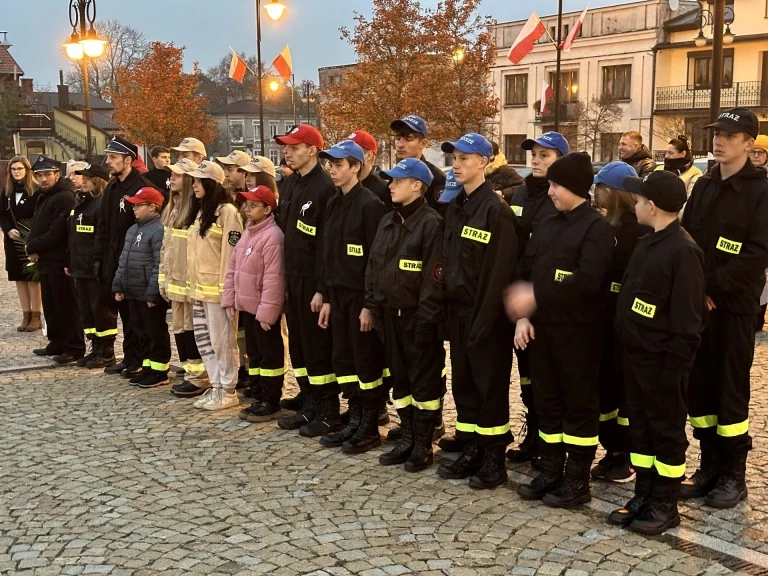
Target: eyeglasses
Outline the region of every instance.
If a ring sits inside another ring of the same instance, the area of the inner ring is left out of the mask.
[[[26,171],[26,168],[24,167],[12,167],[11,166],[10,171],[14,172],[19,171]]]
[[[760,149],[753,149],[750,153],[751,156],[757,156],[755,157],[762,156],[768,156],[768,151],[767,151]]]

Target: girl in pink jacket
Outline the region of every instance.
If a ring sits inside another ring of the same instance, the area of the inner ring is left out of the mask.
[[[249,422],[263,422],[278,418],[285,371],[284,360],[284,347],[280,329],[280,320],[286,292],[283,252],[283,233],[276,223],[272,214],[277,204],[275,193],[266,186],[260,185],[253,189],[237,194],[237,201],[242,204],[248,223],[230,258],[221,299],[221,305],[232,319],[241,310],[249,365],[250,396],[255,400],[251,406],[241,411],[238,417]]]

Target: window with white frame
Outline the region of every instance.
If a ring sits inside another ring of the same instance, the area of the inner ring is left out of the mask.
[[[244,120],[231,120],[229,124],[229,138],[231,143],[237,143],[242,144],[244,140]]]

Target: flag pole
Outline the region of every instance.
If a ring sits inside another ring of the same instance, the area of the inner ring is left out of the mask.
[[[295,74],[291,74],[291,89],[292,101],[294,120],[294,126],[298,125],[297,118],[296,108],[295,95]]]
[[[255,6],[256,8],[257,47],[257,68],[258,72],[257,76],[258,88],[259,114],[259,125],[260,155],[269,157],[265,150],[264,139],[264,117],[263,108],[264,102],[263,98],[261,48],[261,33],[260,16],[261,0],[256,0]]]
[[[556,51],[557,49],[556,62],[556,77],[554,91],[554,131],[559,133],[560,114],[561,68],[561,49],[562,9],[562,0],[559,0],[558,7],[557,34]]]

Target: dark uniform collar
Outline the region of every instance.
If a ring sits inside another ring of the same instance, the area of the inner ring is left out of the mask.
[[[359,194],[362,189],[362,184],[358,181],[345,195],[340,188],[336,188],[340,197],[342,203],[345,204],[352,202]]]
[[[470,213],[474,211],[476,208],[488,194],[495,194],[486,180],[477,188],[471,194],[467,195],[465,189],[460,193],[454,201],[455,202],[466,211]]]
[[[319,161],[316,165],[305,175],[303,177],[299,171],[294,172],[294,173],[299,181],[308,180],[315,176],[320,172],[324,170]]]
[[[649,245],[663,240],[670,236],[677,234],[681,228],[679,220],[675,219],[667,226],[664,229],[657,232],[652,232],[647,235],[649,239]]]
[[[566,219],[569,224],[579,219],[582,215],[588,211],[593,209],[588,199],[587,200],[575,208],[568,212],[560,212],[560,215]]]
[[[758,178],[764,178],[752,164],[748,157],[745,164],[737,173],[724,180],[722,178],[719,164],[712,169],[712,180],[721,185],[727,183],[731,188],[737,192],[742,192],[748,185],[746,181]]]

